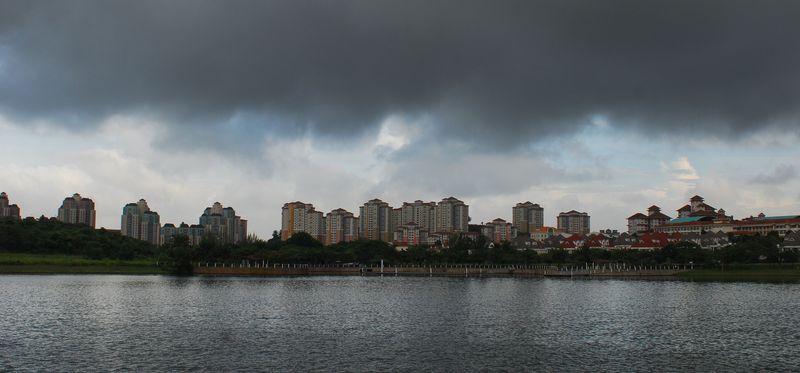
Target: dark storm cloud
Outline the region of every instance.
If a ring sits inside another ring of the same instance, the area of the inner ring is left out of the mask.
[[[192,126],[203,126],[202,135],[234,126],[251,137],[268,132],[301,133],[309,130],[324,136],[352,136],[376,125],[389,114],[430,117],[436,134],[446,133],[461,139],[479,139],[490,146],[521,144],[539,136],[571,132],[597,114],[605,115],[617,126],[629,126],[648,134],[671,135],[689,129],[722,137],[738,136],[771,125],[797,130],[800,101],[800,2],[788,1],[492,1],[132,1],[5,1],[0,2],[0,112],[16,120],[47,119],[67,125],[91,125],[114,113],[142,113],[154,115],[185,131]],[[246,125],[236,124],[243,116],[252,120]]]
[[[796,178],[797,176],[797,170],[793,165],[781,164],[776,167],[772,172],[764,173],[759,174],[750,179],[750,182],[754,184],[781,185]]]

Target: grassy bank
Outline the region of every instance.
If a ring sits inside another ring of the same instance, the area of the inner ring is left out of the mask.
[[[46,274],[69,273],[98,274],[102,273],[139,274],[158,274],[167,273],[164,269],[157,267],[154,259],[125,260],[112,260],[106,259],[98,260],[85,258],[76,256],[0,253],[0,273],[27,273]]]

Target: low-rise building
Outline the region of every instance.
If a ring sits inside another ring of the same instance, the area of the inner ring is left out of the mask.
[[[631,216],[627,219],[628,223],[628,232],[632,234],[635,233],[639,233],[651,231],[656,227],[670,221],[670,217],[660,212],[660,208],[654,205],[648,208],[648,214],[637,213]]]
[[[800,232],[795,232],[785,235],[784,239],[781,245],[781,250],[791,250],[795,251],[800,250]]]
[[[751,217],[736,221],[733,225],[732,229],[734,233],[756,233],[765,235],[771,232],[775,232],[780,236],[784,236],[788,233],[800,230],[800,215],[776,216],[765,216],[763,213],[756,217]]]

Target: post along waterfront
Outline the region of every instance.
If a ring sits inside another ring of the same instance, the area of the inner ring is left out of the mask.
[[[244,261],[233,263],[199,263],[194,269],[194,274],[215,276],[324,276],[347,275],[351,276],[366,275],[427,276],[484,277],[502,276],[525,277],[657,277],[673,276],[692,268],[685,265],[634,266],[616,263],[604,264],[592,264],[588,263],[582,266],[528,265],[489,265],[467,264],[397,265],[343,265],[339,264],[323,265],[271,263],[263,261]]]

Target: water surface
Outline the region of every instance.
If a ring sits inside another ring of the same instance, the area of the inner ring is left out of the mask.
[[[649,371],[796,371],[800,365],[800,284],[720,283],[698,283],[669,281],[473,278],[380,277],[226,278],[178,278],[166,276],[13,276],[0,276],[0,370],[27,370],[244,371]]]

